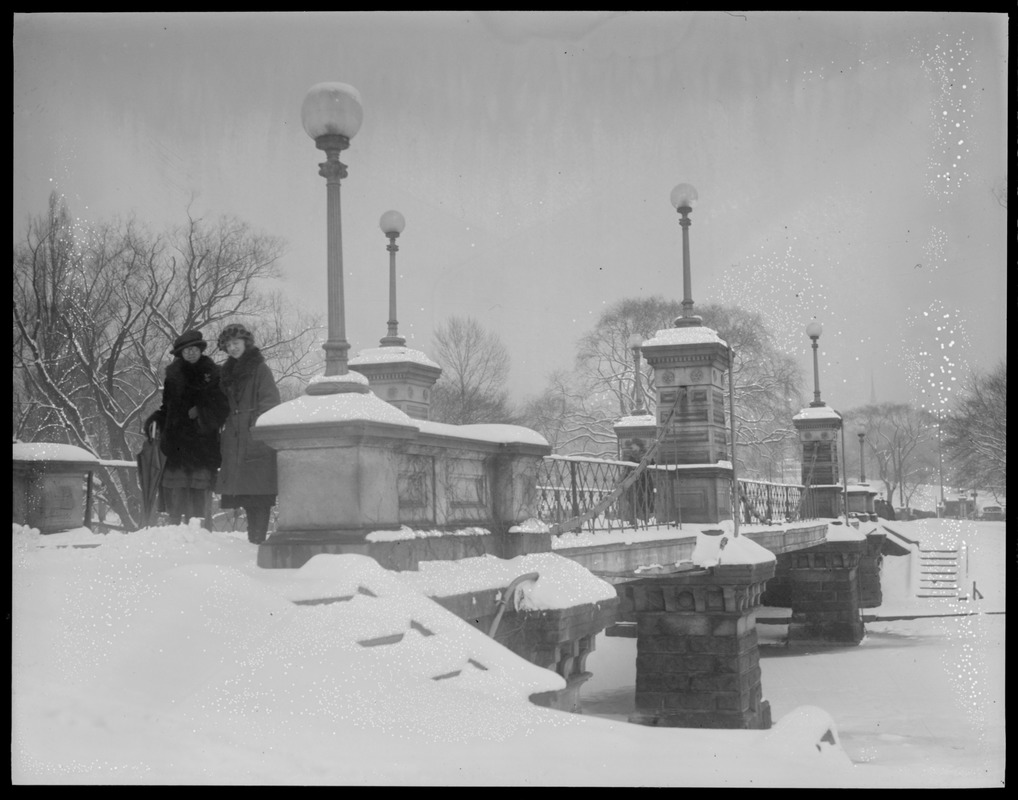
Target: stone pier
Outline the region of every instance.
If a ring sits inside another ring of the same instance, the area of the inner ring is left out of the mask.
[[[737,729],[768,729],[771,723],[769,704],[762,699],[761,677],[755,615],[766,582],[774,573],[774,561],[761,563],[725,565],[640,579],[627,584],[624,591],[631,600],[637,623],[637,647],[636,710],[629,721],[653,726]]]
[[[881,607],[883,601],[881,583],[881,574],[886,535],[883,531],[874,530],[866,535],[865,547],[860,557],[858,572],[860,607],[865,609]]]
[[[764,598],[764,605],[791,608],[792,614],[788,632],[789,645],[825,645],[858,644],[864,636],[858,573],[860,562],[867,549],[867,539],[860,534],[859,539],[837,540],[778,556],[774,579],[768,586]]]

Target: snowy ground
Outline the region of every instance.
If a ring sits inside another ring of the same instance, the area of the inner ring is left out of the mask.
[[[771,731],[698,731],[648,728],[601,716],[564,714],[529,704],[528,693],[561,686],[561,679],[516,657],[424,597],[414,583],[357,556],[320,556],[300,570],[258,570],[253,548],[239,535],[182,526],[100,537],[84,530],[47,537],[14,525],[13,604],[12,780],[13,784],[266,784],[736,786],[994,786],[1003,781],[1003,616],[981,616],[908,623],[871,623],[863,646],[834,652],[777,655],[781,626],[774,626],[762,660],[764,689],[777,722]],[[969,561],[988,607],[1003,600],[1003,523],[981,523]],[[619,696],[628,658],[611,660],[630,640],[599,638],[589,689]],[[844,746],[818,744],[828,728],[843,729]],[[903,523],[910,536],[954,535]],[[301,606],[294,602],[329,596],[352,600]],[[525,572],[523,562],[505,572],[503,561],[492,574]],[[903,590],[894,611],[911,603]]]

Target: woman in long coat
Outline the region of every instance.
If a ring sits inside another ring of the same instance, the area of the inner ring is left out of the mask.
[[[161,407],[147,418],[143,427],[147,432],[154,423],[160,431],[160,449],[167,459],[161,482],[161,489],[170,524],[178,524],[193,517],[204,518],[208,526],[211,496],[216,483],[216,473],[221,461],[219,430],[229,412],[227,400],[220,388],[220,369],[204,352],[207,345],[198,329],[185,332],[174,341],[172,352],[174,359],[166,368]]]
[[[244,508],[247,518],[249,542],[259,544],[265,541],[272,507],[276,503],[277,486],[276,453],[265,443],[253,440],[251,431],[259,415],[280,403],[280,395],[272,373],[255,342],[253,334],[241,324],[232,324],[223,329],[218,338],[218,347],[229,355],[221,370],[221,383],[229,403],[229,414],[221,435],[222,466],[218,484],[221,508]]]

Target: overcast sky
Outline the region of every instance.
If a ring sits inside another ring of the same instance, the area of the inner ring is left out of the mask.
[[[330,13],[23,14],[14,16],[14,240],[30,215],[42,212],[51,189],[64,194],[72,214],[87,222],[132,214],[156,231],[183,221],[187,205],[211,218],[227,212],[287,241],[282,289],[305,307],[325,313],[325,186],[316,169],[322,156],[301,128],[300,107],[308,88],[321,81],[347,82],[362,93],[365,122],[342,159],[350,168],[342,189],[347,335],[354,355],[387,334],[388,259],[378,217],[391,208],[407,218],[397,262],[399,330],[410,346],[429,351],[432,329],[453,314],[471,315],[501,336],[513,357],[513,393],[518,398],[539,392],[549,371],[570,366],[576,339],[591,328],[602,308],[623,297],[659,295],[682,300],[680,227],[668,196],[675,183],[691,182],[700,193],[690,232],[693,300],[741,304],[764,313],[783,346],[798,356],[811,398],[812,370],[805,326],[813,316],[822,323],[821,390],[827,403],[843,410],[876,399],[936,404],[974,368],[986,370],[1006,356],[1006,209],[995,195],[1007,178],[1007,18],[1004,14],[833,12],[338,12]]]

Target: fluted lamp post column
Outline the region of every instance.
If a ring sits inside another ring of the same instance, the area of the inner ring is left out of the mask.
[[[860,483],[866,483],[865,470],[864,445],[865,434],[864,430],[857,433],[860,446]]]
[[[382,346],[405,346],[406,339],[398,335],[398,330],[396,294],[396,253],[399,249],[396,244],[396,240],[405,228],[405,219],[399,211],[389,210],[382,215],[380,221],[380,228],[390,241],[386,248],[390,254],[389,263],[389,315],[387,335],[379,341]]]
[[[818,340],[822,332],[822,326],[818,321],[814,320],[806,326],[806,334],[812,340],[813,360],[814,382],[814,399],[810,404],[811,407],[823,407],[825,404],[820,398],[818,359]]]
[[[640,363],[640,348],[643,342],[643,338],[638,334],[633,333],[629,338],[628,344],[633,354],[634,364],[634,406],[633,415],[636,416],[646,415],[648,413],[645,407],[645,400],[642,385],[642,377]]]
[[[698,198],[697,190],[690,184],[683,183],[675,186],[670,195],[671,204],[681,216],[680,223],[682,230],[683,299],[681,316],[675,319],[673,323],[676,327],[693,326],[698,326],[702,324],[702,319],[693,314],[693,303],[691,285],[690,250],[689,243],[689,228],[691,224],[689,217],[695,202]]]
[[[319,165],[319,174],[326,179],[327,199],[327,294],[328,337],[323,346],[326,356],[325,377],[347,375],[348,351],[350,347],[345,330],[345,305],[343,285],[343,270],[340,183],[347,175],[347,168],[339,159],[341,151],[349,147],[350,140],[361,127],[363,116],[360,94],[355,88],[343,83],[327,82],[314,85],[306,94],[301,111],[302,124],[306,132],[314,141],[317,148],[325,152],[327,160]],[[358,383],[339,381],[328,382],[328,392],[359,391],[366,390]],[[324,391],[326,386],[318,386],[316,391]]]

